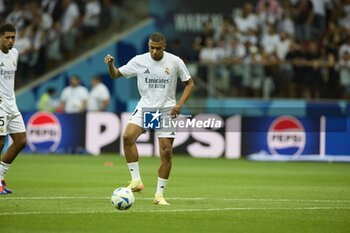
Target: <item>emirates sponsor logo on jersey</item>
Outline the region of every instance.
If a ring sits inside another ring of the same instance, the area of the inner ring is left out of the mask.
[[[0,76],[4,78],[3,79],[7,80],[14,79],[15,75],[15,70],[8,70],[0,69]]]
[[[149,88],[162,88],[162,89],[166,88],[166,85],[169,84],[169,80],[168,79],[152,78],[145,78],[145,82],[147,83]]]
[[[163,84],[168,84],[169,82],[169,80],[165,79],[149,78],[145,78],[145,82],[148,83]]]

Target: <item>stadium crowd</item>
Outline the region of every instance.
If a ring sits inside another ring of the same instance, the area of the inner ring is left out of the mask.
[[[190,51],[171,51],[184,59],[198,62],[196,76],[213,87],[224,96],[302,98],[310,99],[325,98],[350,98],[350,0],[256,0],[256,5],[246,2],[239,8],[233,10],[232,15],[224,17],[221,28],[215,28],[210,20],[204,23],[202,33],[193,39],[192,54],[186,55]],[[0,0],[0,23],[9,22],[17,27],[16,49],[20,52],[16,83],[17,88],[29,82],[73,57],[92,45],[91,41],[105,31],[124,25],[126,20],[130,20],[131,16],[125,17],[124,3],[136,5],[133,1],[115,0]],[[174,48],[179,41],[175,41]]]
[[[238,9],[234,9],[232,16],[225,17],[221,28],[214,28],[210,20],[204,23],[203,33],[194,38],[192,56],[201,63],[198,69],[198,76],[207,82],[208,75],[213,75],[219,92],[234,96],[268,97],[286,97],[311,99],[324,98],[350,98],[350,0],[258,0],[256,5],[246,2]]]
[[[16,87],[19,87],[31,81],[71,57],[79,54],[79,49],[83,50],[98,30],[99,34],[106,30],[122,24],[125,18],[121,9],[123,2],[122,0],[0,0],[0,24],[5,22],[14,24],[17,30],[17,36],[15,46],[18,50],[20,54],[16,82]]]

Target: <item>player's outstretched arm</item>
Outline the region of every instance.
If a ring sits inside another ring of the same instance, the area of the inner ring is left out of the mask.
[[[114,79],[121,77],[122,75],[118,69],[118,68],[115,67],[114,62],[114,57],[109,54],[107,54],[104,59],[104,61],[108,66],[108,70],[111,78]]]

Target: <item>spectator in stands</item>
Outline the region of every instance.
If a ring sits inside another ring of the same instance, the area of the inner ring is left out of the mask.
[[[339,53],[339,65],[340,79],[340,83],[343,89],[343,97],[349,99],[350,97],[350,35],[349,35],[344,43],[340,46]]]
[[[0,22],[1,20],[1,16],[4,14],[5,10],[5,5],[4,0],[0,0]]]
[[[279,65],[280,71],[278,79],[280,80],[280,86],[281,90],[277,90],[277,93],[278,91],[280,97],[293,97],[292,85],[293,75],[293,67],[291,63],[287,62],[286,61],[287,56],[290,46],[292,42],[288,37],[287,33],[285,32],[281,32],[280,35],[280,39],[276,46],[276,54],[280,63]]]
[[[265,65],[264,69],[268,76],[281,83],[275,83],[269,87],[281,88],[286,90],[276,90],[275,96],[306,98],[330,97],[335,98],[339,92],[339,75],[335,65],[346,47],[339,49],[340,42],[348,32],[350,15],[350,0],[259,0],[256,6],[257,16],[252,10],[253,6],[249,3],[243,3],[240,9],[233,9],[234,24],[224,15],[222,27],[218,27],[215,31],[212,43],[220,44],[224,38],[227,52],[231,54],[232,46],[228,41],[234,36],[246,45],[246,51],[250,51],[249,47],[259,51],[264,51],[267,56],[260,57],[260,62],[251,62],[259,60],[259,53],[248,53],[244,55],[243,64],[236,65],[239,59],[225,59],[225,62],[231,62],[232,69],[239,72],[232,72],[231,76],[241,73],[243,77],[241,90],[247,89],[248,94],[251,87],[264,89],[267,78],[260,82],[258,77],[264,77],[264,72],[259,72],[259,67]],[[214,60],[215,54],[214,50],[208,51],[205,45],[206,38],[204,33],[196,38],[194,46],[198,52],[202,50],[202,58],[205,53]],[[264,34],[267,22],[275,22],[267,26],[275,25],[276,33],[269,37]],[[273,69],[275,75],[271,75],[271,63],[273,63]],[[217,79],[223,73],[215,73]],[[207,68],[200,65],[201,71]],[[236,96],[242,93],[233,92]],[[275,38],[278,33],[279,41]],[[256,19],[260,18],[260,25]],[[206,81],[206,76],[201,77]],[[322,46],[318,46],[321,41]],[[295,84],[295,88],[290,87]],[[294,83],[290,84],[291,79]]]
[[[62,16],[63,11],[62,7],[61,2],[60,0],[42,0],[41,3],[41,7],[45,13],[46,13],[53,17],[52,18],[54,22],[55,23],[59,21]]]
[[[311,41],[309,44],[308,48],[304,49],[304,59],[303,66],[302,79],[304,90],[304,92],[303,97],[308,99],[313,98],[319,98],[320,96],[320,90],[323,86],[323,82],[321,72],[321,55],[316,41]]]
[[[240,14],[236,15],[234,19],[234,21],[236,25],[238,30],[241,34],[241,41],[244,43],[248,42],[255,45],[258,43],[258,19],[256,15],[253,11],[253,5],[250,3],[246,3],[242,6]]]
[[[230,84],[231,94],[234,96],[242,96],[244,93],[242,87],[242,74],[243,70],[242,68],[243,64],[242,63],[244,58],[247,54],[246,48],[243,43],[241,43],[239,39],[237,37],[233,37],[231,41],[229,46],[227,48],[227,52],[228,54],[226,59],[227,61],[230,65],[230,71],[229,69],[230,77]]]
[[[26,28],[31,28],[31,32],[32,52],[31,60],[29,65],[34,72],[34,75],[42,74],[46,68],[46,55],[45,53],[47,40],[46,39],[47,32],[52,28],[53,22],[52,17],[48,14],[42,11],[39,4],[33,1],[27,4],[27,14],[30,15],[30,23]]]
[[[60,108],[65,110],[64,111],[64,112],[69,113],[80,113],[86,111],[87,106],[87,102],[89,94],[87,88],[86,88],[80,84],[80,80],[79,76],[76,75],[72,75],[70,79],[70,85],[63,89],[60,99],[61,99],[61,104]]]
[[[205,47],[207,42],[207,38],[210,38],[213,42],[214,40],[214,29],[211,20],[208,20],[203,23],[203,33],[199,34],[201,35],[196,36],[192,45],[193,50],[193,54],[192,56],[194,60],[198,60],[200,59],[199,57],[200,51],[201,51],[203,47]]]
[[[229,91],[230,87],[229,83],[230,81],[230,69],[231,65],[227,66],[226,63],[229,56],[230,55],[224,38],[220,38],[222,39],[219,39],[214,48],[216,52],[216,59],[215,64],[216,62],[215,69],[215,79],[216,81],[214,86],[221,92],[224,93],[228,91]]]
[[[77,37],[78,35],[78,30],[81,24],[81,14],[78,6],[77,3],[72,0],[62,0],[63,14],[60,22],[61,26],[62,40],[62,46],[64,51],[68,53],[73,50],[74,46],[75,46]]]
[[[264,54],[271,54],[276,52],[276,47],[280,40],[280,37],[278,33],[276,33],[275,29],[273,24],[268,24],[268,29],[267,33],[262,35],[261,44],[262,49]]]
[[[312,28],[314,20],[314,13],[312,9],[313,7],[311,0],[299,0],[296,6],[295,11],[295,19],[296,32],[295,37],[296,35],[296,40],[300,42],[308,41],[312,40]]]
[[[322,39],[322,48],[325,49],[325,54],[331,53],[335,55],[336,59],[338,56],[338,50],[340,47],[342,36],[342,29],[333,21],[329,21],[327,29]]]
[[[247,52],[243,60],[242,69],[242,92],[244,96],[251,97],[260,97],[263,95],[263,91],[264,69],[262,62],[261,52],[257,46],[253,45],[248,42],[245,44]],[[269,96],[271,91],[266,89],[266,96]]]
[[[169,52],[177,56],[178,56],[185,61],[189,60],[189,56],[186,51],[183,47],[180,39],[178,38],[176,38],[172,40],[172,41],[168,46],[168,52]]]
[[[218,55],[217,50],[215,47],[215,42],[213,38],[211,37],[207,37],[205,41],[205,46],[201,48],[200,52],[199,53],[199,61],[206,63],[212,63],[217,62],[218,58]]]
[[[99,1],[100,0],[85,0],[85,7],[82,22],[82,29],[84,36],[84,38],[89,37],[94,33],[96,32],[99,26],[99,22],[101,10],[101,5]]]
[[[318,38],[323,35],[324,32],[326,28],[326,4],[330,1],[328,0],[311,0],[313,6],[312,8],[314,16],[313,23],[313,30],[316,37],[315,38],[315,39]]]
[[[107,27],[107,29],[113,24],[119,27],[125,20],[125,18],[129,16],[121,10],[119,6],[113,3],[113,0],[101,0],[101,9],[99,22],[99,26],[105,28]]]
[[[259,1],[256,8],[257,18],[258,16],[260,29],[264,35],[268,29],[268,25],[272,24],[276,24],[277,20],[281,19],[282,10],[281,6],[277,0],[259,0]]]
[[[91,80],[92,87],[89,94],[87,106],[87,110],[90,111],[106,111],[109,103],[110,101],[110,93],[107,87],[102,83],[100,75],[95,75]]]
[[[226,44],[230,44],[232,38],[237,35],[234,34],[238,33],[238,32],[230,17],[226,16],[223,16],[223,22],[221,27],[216,29],[214,33],[214,40],[217,41],[223,39]]]
[[[24,9],[24,5],[22,5],[20,1],[16,0],[18,1],[14,1],[12,10],[6,17],[5,21],[12,24],[16,27],[17,31],[20,31],[24,29],[25,25],[26,18]]]
[[[201,64],[198,67],[198,75],[203,81],[207,83],[209,81],[208,76],[209,78],[213,76],[215,71],[215,66],[210,65],[209,67],[208,64],[212,64],[217,62],[218,58],[218,54],[215,45],[214,39],[211,37],[206,37],[204,46],[202,46],[199,52],[199,60]]]
[[[56,68],[68,60],[64,58],[71,58],[79,54],[81,50],[86,48],[86,44],[90,42],[89,40],[80,41],[77,47],[76,40],[82,37],[82,30],[81,23],[89,21],[88,19],[83,20],[82,16],[96,20],[95,13],[98,9],[97,4],[101,6],[101,13],[97,17],[100,27],[98,32],[105,32],[109,29],[115,29],[117,25],[121,28],[126,27],[120,22],[129,22],[129,18],[136,18],[129,14],[127,19],[121,9],[123,0],[26,0],[0,0],[0,22],[12,23],[17,26],[18,37],[24,30],[24,38],[29,39],[31,48],[28,54],[29,58],[26,63],[28,66],[27,72],[20,72],[21,68],[19,65],[17,75],[17,88],[33,80],[52,68]],[[19,56],[21,59],[27,56]],[[19,39],[16,43],[20,43]]]
[[[277,56],[276,52],[272,52],[270,53],[264,53],[262,57],[262,62],[264,66],[264,73],[265,75],[263,81],[263,90],[266,89],[265,92],[265,98],[274,97],[282,97],[283,93],[280,92],[282,92],[282,88],[285,83],[283,82],[285,81],[281,76],[278,56]]]
[[[329,21],[327,29],[323,37],[321,47],[324,58],[326,62],[326,70],[324,80],[325,78],[325,87],[322,94],[321,94],[323,98],[342,98],[342,91],[340,85],[339,71],[337,66],[338,50],[340,46],[341,36],[341,30],[334,21]]]
[[[265,12],[268,17],[272,17],[266,22],[270,23],[274,23],[279,19],[281,15],[283,10],[282,9],[279,1],[277,0],[259,0],[257,4],[256,10],[257,14],[260,14],[260,12]]]
[[[19,31],[17,39],[14,47],[18,50],[19,55],[17,73],[19,77],[23,77],[27,76],[29,78],[31,77],[26,75],[28,75],[29,71],[29,64],[31,56],[32,46],[31,39],[30,37],[26,35],[27,30],[21,30],[23,31]]]
[[[343,0],[342,3],[343,3],[342,7],[340,7],[340,16],[338,16],[339,18],[338,22],[341,27],[347,30],[349,30],[350,28],[350,0]],[[339,14],[337,11],[338,15],[339,15]]]
[[[289,70],[289,75],[292,75],[292,84],[294,87],[292,88],[292,92],[290,96],[299,98],[303,97],[301,93],[303,89],[302,80],[303,67],[302,65],[303,55],[301,51],[301,45],[295,41],[292,40],[288,51],[286,55],[286,61],[290,64],[292,65],[292,69]],[[282,73],[283,76],[286,73]]]
[[[276,24],[276,28],[278,33],[285,32],[290,38],[294,39],[295,35],[295,26],[294,22],[291,17],[290,14],[291,14],[289,10],[284,10],[283,14],[282,14],[281,18]]]
[[[325,86],[322,91],[321,96],[321,97],[328,98],[342,98],[342,92],[340,84],[339,71],[337,67],[336,55],[330,52],[329,52],[325,54],[325,62],[326,70],[324,80],[325,78]]]
[[[278,55],[279,60],[284,61],[288,52],[291,42],[291,41],[288,36],[286,32],[281,32],[279,35],[279,39],[277,43],[276,44],[276,48],[275,46],[277,57]]]

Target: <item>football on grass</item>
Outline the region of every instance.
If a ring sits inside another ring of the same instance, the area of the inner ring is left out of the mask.
[[[112,204],[112,206],[119,210],[126,210],[130,208],[133,204],[135,200],[134,196],[132,192],[129,188],[123,187],[119,187],[113,191],[111,198]]]

